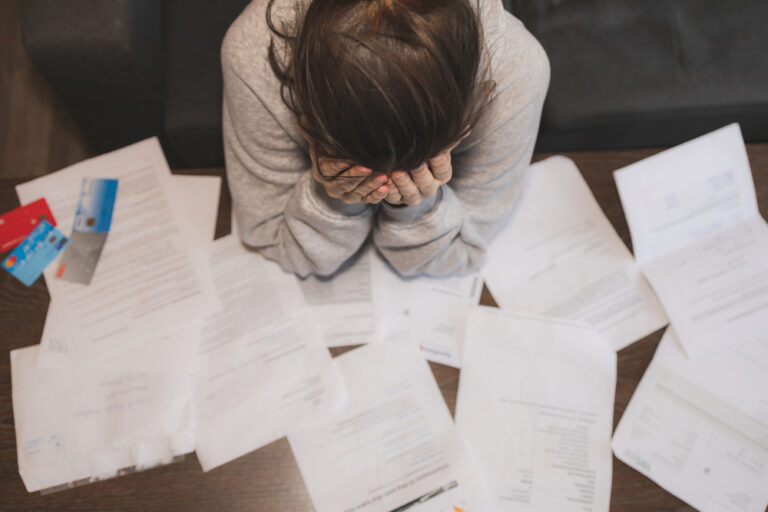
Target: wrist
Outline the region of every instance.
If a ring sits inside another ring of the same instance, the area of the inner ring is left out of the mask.
[[[389,220],[396,222],[411,222],[428,213],[432,210],[439,201],[442,194],[442,190],[440,187],[432,197],[425,198],[416,205],[404,205],[406,204],[393,205],[385,201],[382,202],[382,208],[384,216]]]
[[[382,201],[382,204],[386,204],[388,207],[393,208],[404,208],[409,206],[403,203],[391,203],[385,199],[385,200]]]

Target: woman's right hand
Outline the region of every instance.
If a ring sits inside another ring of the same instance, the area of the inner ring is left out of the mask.
[[[317,157],[316,143],[310,140],[310,155],[312,163],[312,174],[314,179],[323,186],[329,196],[340,200],[347,204],[363,203],[376,204],[386,198],[389,191],[387,175],[381,174],[374,175],[371,170],[362,166],[356,165],[337,159],[322,157]]]

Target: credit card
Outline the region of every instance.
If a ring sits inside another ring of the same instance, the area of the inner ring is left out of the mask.
[[[53,227],[57,224],[44,198],[42,198],[0,215],[0,252],[4,252],[13,248],[23,241],[42,220],[47,220]]]
[[[74,231],[71,235],[71,242],[59,261],[59,265],[56,274],[57,278],[81,284],[90,284],[107,238],[107,233],[82,233]]]
[[[43,219],[33,230],[8,256],[2,263],[2,267],[27,286],[31,286],[39,277],[43,271],[61,252],[69,243],[69,239],[47,221]]]
[[[117,195],[118,180],[110,179],[91,179],[87,178],[83,180],[80,198],[73,225],[73,231],[71,235],[71,243],[62,256],[56,274],[57,278],[80,284],[90,284],[94,274],[110,229],[115,200]]]
[[[118,180],[114,179],[84,178],[82,184],[80,197],[73,225],[73,232],[90,233],[94,232],[105,233],[110,230],[112,217],[118,186]]]

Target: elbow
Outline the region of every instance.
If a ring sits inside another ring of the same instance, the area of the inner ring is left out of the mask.
[[[320,277],[331,277],[338,271],[344,262],[343,261],[335,262],[327,261],[317,262],[311,261],[304,272],[294,272],[298,275],[303,278],[311,274]]]
[[[264,237],[256,236],[254,230],[239,228],[240,239],[245,246],[251,250],[258,252],[266,258],[276,263],[285,271],[296,275],[301,278],[305,278],[311,275],[326,277],[331,276],[337,272],[345,260],[342,256],[338,258],[329,258],[311,254],[298,244],[287,243],[278,239],[276,244],[273,239],[266,240]]]
[[[401,276],[406,277],[426,276],[437,278],[469,274],[479,269],[485,261],[486,248],[477,246],[464,245],[460,247],[452,246],[428,259],[419,258],[417,253],[382,251],[390,264]]]

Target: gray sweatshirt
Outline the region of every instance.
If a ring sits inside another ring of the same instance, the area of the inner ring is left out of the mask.
[[[480,267],[488,244],[517,197],[523,173],[530,163],[543,103],[549,81],[549,65],[544,50],[518,20],[504,10],[500,0],[478,0],[496,90],[486,113],[468,137],[452,152],[453,178],[432,197],[415,206],[393,207],[385,203],[377,205],[360,204],[348,205],[327,195],[323,187],[312,179],[307,144],[296,128],[296,118],[282,100],[279,83],[268,64],[267,51],[272,34],[265,21],[267,0],[253,0],[228,30],[221,49],[224,84],[223,127],[227,176],[241,241],[296,275],[331,274],[360,248],[371,233],[374,246],[402,275],[442,275],[466,272]],[[277,0],[273,9],[274,19],[292,19],[294,0]]]

